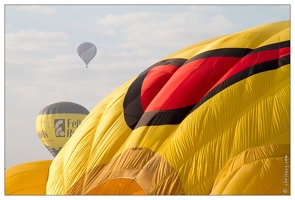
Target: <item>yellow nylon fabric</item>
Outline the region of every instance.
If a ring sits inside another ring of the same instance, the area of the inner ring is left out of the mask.
[[[52,174],[49,178],[47,186],[49,190],[49,194],[56,194],[54,193],[66,194],[68,189],[81,177],[79,176],[98,164],[96,163],[104,164],[110,161],[113,157],[122,152],[123,145],[115,145],[112,149],[110,144],[106,143],[106,141],[111,142],[117,142],[124,143],[131,132],[131,129],[125,125],[122,128],[127,132],[120,131],[123,135],[124,139],[117,141],[113,138],[121,136],[117,134],[110,134],[113,130],[109,127],[114,127],[113,124],[121,120],[122,121],[123,114],[122,116],[123,109],[121,105],[123,96],[130,84],[134,80],[131,80],[116,89],[97,105],[87,116],[83,121],[79,128],[71,138],[71,140],[66,143],[63,148],[55,158],[53,161],[55,167],[50,170]],[[62,173],[65,169],[68,176],[65,180]],[[91,159],[87,159],[90,154],[92,154]],[[117,106],[119,102],[121,106]],[[70,157],[70,159],[64,159]]]
[[[290,145],[284,144],[277,145],[274,144],[251,148],[239,154],[229,161],[219,173],[216,179],[212,190],[210,194],[212,195],[221,194],[233,195],[242,194],[264,194],[268,195],[281,194],[290,194]]]
[[[211,99],[206,102],[181,123],[171,138],[167,139],[160,149],[157,153],[162,156],[166,160],[178,171],[180,176],[185,183],[184,187],[188,194],[209,194],[213,183],[217,174],[223,167],[227,161],[244,150],[262,145],[273,144],[290,144],[290,70],[289,65],[276,70],[258,74],[241,81],[219,93]],[[280,115],[266,114],[268,113],[280,113]],[[290,153],[286,151],[286,156]],[[253,177],[249,176],[249,180]]]
[[[135,193],[160,194],[263,194],[288,194],[289,189],[283,181],[286,176],[285,165],[285,157],[290,155],[290,64],[274,70],[265,71],[248,77],[239,81],[216,94],[191,113],[179,125],[143,126],[133,130],[128,127],[124,118],[123,102],[127,91],[134,78],[119,87],[96,106],[84,120],[75,133],[59,153],[52,163],[47,184],[47,194],[129,194]],[[193,45],[165,58],[190,58],[195,55],[210,50],[224,48],[250,48],[254,49],[266,45],[290,40],[290,21],[285,21],[256,27],[237,33],[212,39]],[[269,183],[264,187],[260,187],[262,181]],[[273,174],[275,178],[271,176],[271,170],[276,170]],[[130,180],[135,180],[132,186]]]
[[[41,161],[28,162],[13,166],[5,170],[5,195],[46,195],[46,185],[48,178],[49,168],[52,160],[39,160]]]

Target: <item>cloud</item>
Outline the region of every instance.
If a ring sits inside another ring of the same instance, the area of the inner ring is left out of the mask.
[[[69,50],[69,46],[68,42],[69,36],[62,32],[37,31],[35,30],[22,30],[12,33],[6,33],[5,38],[5,59],[6,65],[10,64],[14,64],[35,63],[39,59],[45,56],[50,56],[49,52],[54,55],[62,51],[65,51]]]
[[[112,26],[122,26],[135,23],[137,24],[139,21],[140,20],[149,19],[149,18],[151,15],[151,13],[147,12],[140,12],[138,13],[131,13],[119,15],[107,15],[102,18],[98,19],[96,23],[99,25],[107,26],[111,25]],[[141,21],[142,24],[145,21]]]
[[[122,39],[116,45],[122,49],[126,48],[129,49],[141,49],[147,47],[147,46],[157,48],[173,48],[177,49],[208,38],[230,33],[233,28],[233,24],[226,17],[219,14],[212,15],[212,17],[204,18],[208,9],[202,8],[198,8],[199,12],[184,11],[176,13],[144,12],[123,14],[121,15],[110,15],[97,19],[96,22],[97,31],[101,34],[107,35],[110,30],[112,34],[108,34],[110,36],[119,37]],[[218,8],[212,11],[218,12]]]
[[[23,11],[35,13],[48,14],[52,14],[56,13],[56,9],[52,7],[45,6],[31,5],[24,5],[22,6],[18,6],[17,9],[19,11]]]
[[[15,33],[6,33],[5,38],[6,48],[9,49],[13,48],[13,49],[25,51],[53,51],[57,49],[63,49],[68,46],[67,45],[66,41],[69,39],[68,35],[62,32],[37,31],[35,30],[21,30]]]

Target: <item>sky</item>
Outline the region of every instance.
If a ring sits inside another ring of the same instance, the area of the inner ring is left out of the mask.
[[[53,159],[53,157],[41,142],[36,132],[35,123],[38,114],[45,106],[62,101],[69,101],[80,104],[90,111],[105,97],[116,88],[163,58],[189,45],[218,36],[234,33],[263,24],[286,20],[290,20],[291,6],[286,4],[263,5],[251,4],[242,5],[190,4],[134,5],[102,4],[13,4],[3,4],[4,15],[4,167],[8,168],[21,163],[42,160]],[[97,53],[86,69],[84,63],[77,54],[77,46],[84,42],[90,42],[96,45]]]

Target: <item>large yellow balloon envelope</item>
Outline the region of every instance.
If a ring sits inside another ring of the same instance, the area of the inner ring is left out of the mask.
[[[139,75],[119,87],[96,106],[85,119],[80,127],[56,157],[52,164],[47,185],[47,194],[189,194],[193,195],[200,194],[290,194],[290,25],[290,21],[283,21],[259,26],[236,33],[203,41],[181,50],[165,58],[147,69]]]
[[[49,170],[52,160],[38,160],[40,161],[28,162],[16,165],[5,170],[5,195],[46,195],[46,182],[47,184]]]
[[[54,157],[55,157],[60,150],[64,145],[70,138],[78,127],[89,113],[89,111],[84,107],[78,104],[71,102],[59,102],[47,106],[41,110],[36,119],[36,131],[41,141]]]

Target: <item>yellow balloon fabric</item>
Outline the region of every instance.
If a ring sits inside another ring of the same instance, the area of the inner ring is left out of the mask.
[[[41,141],[53,156],[55,157],[63,146],[67,142],[78,127],[89,113],[87,109],[80,105],[72,102],[58,102],[47,106],[41,110],[36,119],[36,131]]]
[[[137,194],[211,195],[230,194],[290,194],[290,25],[290,21],[283,21],[258,26],[236,33],[211,39],[194,44],[171,55],[154,64],[139,75],[123,84],[110,94],[95,107],[84,120],[80,127],[55,158],[51,166],[47,187],[47,195],[70,194]]]
[[[5,170],[5,195],[46,195],[46,185],[48,178],[49,167],[50,167],[52,160],[38,160],[40,161],[28,162],[16,165]]]

